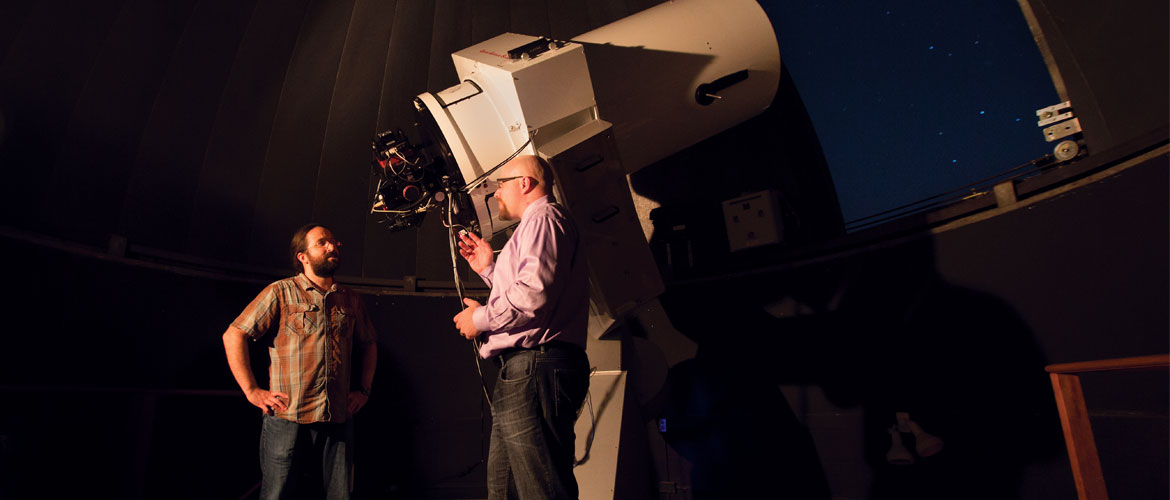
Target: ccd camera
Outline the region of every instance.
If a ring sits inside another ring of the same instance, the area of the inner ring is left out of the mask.
[[[385,215],[389,230],[396,231],[419,225],[427,212],[433,209],[443,209],[444,214],[458,213],[459,209],[450,204],[466,204],[466,196],[460,192],[463,182],[461,177],[448,175],[442,153],[432,151],[427,147],[413,145],[401,129],[383,131],[376,135],[372,142],[373,158],[372,165],[377,181],[371,213]],[[453,221],[447,220],[443,225],[450,225]],[[466,225],[462,221],[457,225]]]

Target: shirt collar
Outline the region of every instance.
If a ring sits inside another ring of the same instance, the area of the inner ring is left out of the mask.
[[[536,199],[529,203],[529,204],[521,214],[521,220],[530,214],[529,213],[534,211],[546,205],[550,204],[552,200],[550,195],[546,195],[546,196]]]
[[[306,276],[303,272],[297,274],[295,278],[296,282],[303,288],[307,290],[311,290],[317,288],[315,284],[310,280]]]
[[[337,285],[335,282],[332,286],[332,289],[328,290],[322,290],[316,285],[302,272],[297,275],[295,279],[300,286],[306,290],[316,290],[323,294],[335,290]]]

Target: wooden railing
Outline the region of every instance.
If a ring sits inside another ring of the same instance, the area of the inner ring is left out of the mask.
[[[1170,368],[1170,354],[1088,361],[1082,362],[1050,365],[1045,368],[1050,376],[1060,416],[1073,475],[1079,500],[1107,500],[1108,496],[1097,450],[1091,427],[1079,376],[1079,373],[1107,371],[1136,371],[1165,370]]]

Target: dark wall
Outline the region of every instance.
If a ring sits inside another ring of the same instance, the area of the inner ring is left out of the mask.
[[[1170,267],[1166,228],[1170,227],[1167,205],[1168,163],[1164,154],[1091,184],[1028,206],[1012,213],[936,236],[936,269],[946,280],[968,288],[995,293],[1019,311],[1023,320],[1035,331],[1051,363],[1167,352],[1168,328],[1167,302]]]
[[[1058,197],[1035,204],[1023,210],[937,236],[937,270],[948,283],[994,295],[1015,310],[1034,338],[1047,364],[1165,353],[1170,352],[1170,236],[1170,204],[1168,200],[1170,163],[1164,155]],[[1143,374],[1088,374],[1084,378],[1085,393],[1109,491],[1113,498],[1159,498],[1168,495],[1168,398],[1166,371]],[[988,357],[972,368],[976,373],[999,374],[1012,353],[993,346]],[[992,326],[971,340],[982,345],[1004,333]]]
[[[833,431],[816,436],[821,456],[849,456],[833,447],[850,445],[851,413],[860,412],[864,463],[836,462],[838,476],[873,478],[864,492],[847,492],[845,484],[832,484],[835,494],[856,493],[872,498],[1066,498],[1075,494],[1045,366],[1049,364],[1170,352],[1168,305],[1170,298],[1168,159],[1164,152],[1130,168],[1114,171],[1084,186],[1054,194],[978,222],[877,240],[863,247],[798,262],[770,272],[727,274],[720,278],[677,280],[662,298],[674,325],[700,345],[694,362],[733,384],[805,384],[821,386],[832,410],[805,416],[808,427]],[[1143,375],[1093,375],[1085,378],[1086,395],[1110,492],[1117,498],[1161,497],[1167,493],[1167,378],[1163,372]],[[942,438],[947,446],[935,457],[920,457],[914,466],[892,466],[886,460],[895,412],[908,412],[927,431]],[[776,460],[774,451],[756,429],[756,439],[739,440],[738,454],[723,457],[723,471],[744,460]],[[787,478],[796,489],[800,478]]]

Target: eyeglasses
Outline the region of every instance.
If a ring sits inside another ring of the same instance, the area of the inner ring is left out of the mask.
[[[524,177],[526,176],[512,176],[514,177],[509,177],[501,178],[497,179],[496,184],[497,182],[497,186],[501,186],[506,182]]]
[[[333,239],[325,239],[323,238],[316,241],[313,245],[317,247],[325,247],[326,243],[330,243],[336,248],[340,248],[342,245],[341,241]]]
[[[529,176],[517,176],[515,177],[503,177],[496,179],[496,185],[497,189],[505,183],[510,180],[514,180],[523,177],[527,177]],[[529,177],[532,181],[532,185],[536,185],[540,183],[534,178]]]

